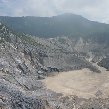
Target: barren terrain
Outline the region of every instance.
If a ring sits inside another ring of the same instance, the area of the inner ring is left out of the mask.
[[[47,88],[58,93],[62,93],[64,95],[76,95],[83,98],[101,97],[105,98],[109,96],[109,71],[107,71],[103,68],[100,67],[95,64],[95,66],[97,66],[101,72],[102,73],[97,73],[93,72],[88,69],[78,70],[66,72],[59,73],[58,75],[52,77],[48,77],[48,78],[44,80],[44,82]]]

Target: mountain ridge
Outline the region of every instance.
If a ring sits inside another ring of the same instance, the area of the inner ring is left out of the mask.
[[[23,17],[2,17],[1,15],[0,20],[1,22],[6,25],[12,30],[16,32],[23,33],[40,37],[44,37],[48,38],[53,37],[51,38],[59,36],[60,37],[65,36],[78,37],[83,36],[87,36],[92,33],[105,33],[105,32],[109,33],[108,31],[109,29],[109,24],[100,23],[93,21],[91,21],[79,15],[71,14],[64,14],[60,15],[51,17],[35,17],[31,16]]]

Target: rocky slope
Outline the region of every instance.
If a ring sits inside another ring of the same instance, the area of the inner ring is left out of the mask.
[[[46,89],[46,88],[42,82],[42,79],[46,78],[46,77],[58,72],[63,71],[76,70],[80,69],[87,68],[95,72],[100,72],[97,68],[96,66],[92,65],[91,61],[96,62],[98,62],[107,57],[108,57],[108,50],[109,50],[106,44],[104,43],[101,45],[98,43],[90,39],[86,40],[85,38],[72,38],[74,39],[67,37],[58,38],[60,37],[55,38],[51,38],[47,39],[35,37],[23,34],[19,36],[15,34],[7,28],[7,27],[0,23],[0,108],[3,109],[71,109],[75,108],[75,102],[76,104],[76,108],[79,106],[80,109],[94,108],[95,109],[103,108],[108,106],[108,98],[106,99],[102,99],[94,98],[87,100],[86,99],[72,96],[73,97],[63,97],[62,94],[53,92],[50,90]],[[95,102],[93,102],[94,99],[97,103],[97,107],[95,106]],[[79,101],[81,105],[80,106],[77,102]],[[101,106],[104,105],[104,107]],[[95,50],[97,49],[98,51]]]
[[[1,32],[0,45],[0,108],[3,109],[23,109],[21,108],[27,109],[31,108],[32,109],[38,108],[39,109],[46,107],[45,106],[44,102],[37,97],[35,98],[32,96],[28,96],[30,95],[25,93],[25,92],[31,90],[40,90],[42,87],[42,83],[41,85],[40,81],[36,81],[38,77],[37,72],[36,74],[37,70],[32,66],[31,68],[30,60],[25,58],[24,53],[23,53],[17,49],[17,46],[14,46],[18,43],[16,42],[17,36],[11,33],[6,27],[1,24],[0,27],[1,25],[0,34]]]

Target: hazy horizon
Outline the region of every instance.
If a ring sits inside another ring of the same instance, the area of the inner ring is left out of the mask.
[[[93,3],[92,0],[72,0],[59,0],[61,1],[55,0],[23,0],[0,0],[0,16],[9,16],[13,17],[28,16],[34,16],[47,17],[59,15],[65,13],[71,13],[75,14],[80,15],[90,20],[95,21],[101,22],[104,23],[109,23],[109,1],[107,0],[95,0]]]
[[[37,17],[46,18],[50,18],[62,15],[66,14],[70,14],[80,16],[90,21],[92,21],[100,23],[109,24],[108,22],[101,22],[96,20],[92,20],[85,17],[84,16],[72,13],[61,13],[63,14],[59,14],[51,16],[7,16],[3,15],[5,16],[0,16],[1,17]]]

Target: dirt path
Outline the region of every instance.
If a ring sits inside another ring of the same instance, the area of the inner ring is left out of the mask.
[[[53,77],[48,77],[48,78],[44,80],[44,82],[47,88],[52,90],[58,93],[61,93],[65,95],[77,95],[77,96],[85,98],[96,97],[96,93],[99,92],[100,92],[100,95],[98,96],[101,96],[105,98],[105,97],[109,96],[109,71],[107,71],[103,68],[99,67],[96,63],[95,66],[96,66],[103,72],[101,73],[96,73],[92,72],[88,69],[79,70],[75,71],[63,72]]]

